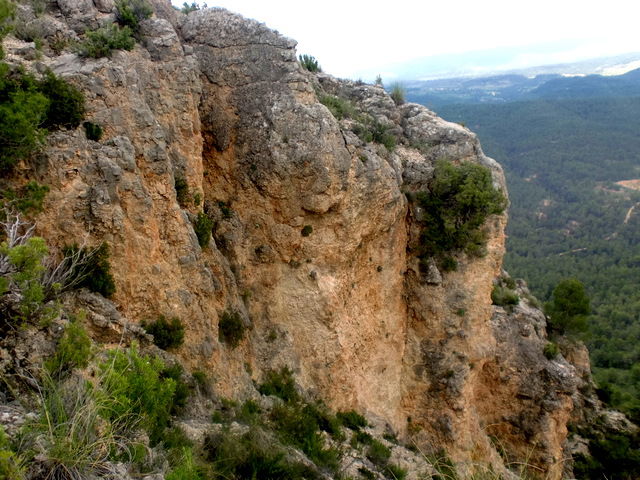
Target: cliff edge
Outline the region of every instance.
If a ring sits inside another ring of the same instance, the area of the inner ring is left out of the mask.
[[[484,154],[475,135],[461,125],[446,122],[421,105],[397,103],[380,87],[305,71],[296,58],[295,42],[250,19],[216,8],[182,14],[155,0],[153,16],[141,22],[139,41],[131,51],[114,50],[108,58],[83,57],[70,48],[52,49],[54,39],[82,40],[85,30],[114,22],[115,5],[109,0],[58,0],[37,16],[30,5],[20,5],[18,15],[23,23],[39,29],[44,49],[10,35],[4,40],[5,61],[37,73],[49,69],[84,93],[88,120],[103,127],[100,141],[89,140],[81,128],[51,132],[44,148],[32,159],[20,162],[9,180],[16,186],[34,180],[49,187],[42,212],[35,217],[36,231],[55,251],[73,243],[91,245],[108,244],[116,290],[111,300],[97,300],[84,292],[68,294],[65,303],[72,309],[85,309],[92,338],[104,344],[119,344],[127,324],[138,324],[160,316],[180,318],[185,327],[185,343],[173,353],[191,371],[207,371],[217,395],[242,400],[252,396],[269,371],[290,367],[298,387],[335,410],[355,410],[424,452],[447,452],[461,475],[470,475],[488,465],[507,476],[509,467],[526,463],[539,478],[560,479],[565,468],[567,428],[582,380],[575,367],[559,355],[549,360],[542,352],[547,343],[545,315],[522,292],[519,306],[492,306],[491,290],[502,277],[506,213],[490,214],[482,225],[482,253],[455,252],[448,258],[455,266],[426,258],[421,244],[426,226],[421,200],[430,191],[439,163],[481,165],[490,175],[492,187],[507,196],[502,168]],[[239,321],[245,334],[235,345],[225,341],[219,325],[224,316]]]

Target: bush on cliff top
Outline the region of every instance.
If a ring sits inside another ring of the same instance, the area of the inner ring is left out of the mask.
[[[153,13],[153,8],[144,0],[120,0],[116,2],[116,19],[121,26],[130,28],[133,33],[138,33],[140,26],[140,22],[150,17]]]
[[[422,210],[421,216],[418,220],[422,226],[419,255],[423,258],[435,257],[444,258],[453,253],[462,251],[470,255],[479,256],[483,255],[486,242],[486,235],[481,228],[489,216],[502,213],[506,206],[506,199],[502,193],[493,186],[491,174],[487,167],[467,162],[457,166],[445,160],[438,160],[436,164],[433,178],[429,183],[427,191],[416,194],[417,201]]]
[[[93,31],[86,32],[84,41],[79,47],[79,52],[82,56],[96,58],[109,57],[114,50],[125,50],[129,51],[133,49],[135,45],[135,40],[133,36],[133,32],[128,26],[120,27],[116,24],[112,24]]]
[[[6,64],[0,62],[0,170],[9,170],[20,160],[26,158],[39,149],[43,143],[48,130],[54,130],[60,128],[76,128],[84,118],[85,112],[84,97],[78,89],[49,71],[39,80],[33,75],[25,72],[21,69],[12,69]]]

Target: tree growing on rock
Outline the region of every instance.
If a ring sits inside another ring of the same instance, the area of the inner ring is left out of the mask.
[[[578,280],[574,278],[568,278],[559,282],[553,292],[551,301],[546,304],[544,309],[549,318],[549,322],[552,329],[558,333],[571,335],[585,332],[588,328],[587,319],[591,310],[590,305],[590,301],[585,291],[584,285]]]

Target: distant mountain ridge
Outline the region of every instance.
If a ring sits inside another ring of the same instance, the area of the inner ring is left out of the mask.
[[[555,73],[551,74],[542,74],[532,77],[516,74],[508,74],[474,78],[459,78],[412,82],[406,85],[407,100],[434,108],[454,104],[490,104],[543,99],[580,99],[606,97],[640,96],[640,69],[636,69],[620,75],[608,76],[597,74],[582,76],[568,76]]]

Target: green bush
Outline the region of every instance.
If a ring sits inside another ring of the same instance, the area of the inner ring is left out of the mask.
[[[366,455],[369,460],[377,466],[381,467],[386,465],[391,455],[391,450],[379,441],[374,438],[367,448]]]
[[[279,371],[271,370],[267,372],[265,381],[258,387],[258,391],[264,395],[271,395],[276,396],[288,403],[296,402],[300,400],[300,396],[297,392],[295,382],[293,378],[293,372],[286,366],[280,369]]]
[[[56,129],[61,127],[74,128],[78,126],[85,114],[84,99],[81,91],[49,71],[39,80],[20,69],[11,70],[8,65],[0,62],[0,170],[8,170],[20,160],[26,158],[41,147],[48,129]]]
[[[487,167],[467,162],[456,166],[444,160],[436,161],[433,179],[429,182],[428,191],[417,193],[416,198],[423,214],[419,220],[422,226],[420,241],[420,257],[425,258],[431,257],[444,258],[455,252],[463,251],[471,255],[478,256],[483,255],[487,237],[481,228],[489,216],[502,213],[506,206],[506,200],[503,194],[494,187],[490,172]]]
[[[0,479],[5,480],[23,480],[25,477],[24,461],[11,447],[10,442],[1,425],[0,428]]]
[[[492,304],[500,306],[511,306],[519,304],[519,297],[516,292],[508,288],[497,285],[495,285],[492,290],[491,294]]]
[[[593,432],[588,436],[590,456],[576,455],[574,469],[575,478],[590,480],[599,480],[605,478],[627,480],[640,478],[640,436],[638,432],[630,433],[611,433]],[[585,432],[581,432],[583,437]]]
[[[152,445],[161,440],[163,431],[167,427],[170,417],[170,413],[174,408],[174,394],[176,390],[176,381],[169,377],[164,376],[165,366],[161,360],[152,357],[140,355],[135,347],[125,350],[118,350],[110,353],[109,359],[101,364],[103,397],[101,416],[113,422],[123,419],[130,419],[129,423],[123,421],[121,434],[126,434],[139,425],[150,434]]]
[[[77,88],[48,71],[42,80],[39,84],[39,91],[46,96],[49,101],[45,121],[41,126],[50,130],[62,127],[73,129],[77,128],[85,117],[85,107],[84,96]]]
[[[340,98],[341,97],[330,95],[322,95],[319,99],[320,103],[327,107],[332,114],[337,120],[341,120],[344,118],[356,118],[356,112],[354,107],[348,100]]]
[[[0,0],[0,59],[4,58],[4,52],[2,48],[2,40],[6,34],[10,32],[12,28],[13,20],[15,17],[16,7],[14,3],[9,0]]]
[[[201,248],[205,248],[209,244],[211,237],[214,223],[205,213],[201,212],[197,216],[194,225],[194,230],[196,234],[199,244]]]
[[[144,0],[118,0],[116,3],[116,19],[121,26],[130,28],[132,32],[137,33],[140,27],[140,22],[150,17],[153,13],[152,7]]]
[[[323,478],[317,471],[299,462],[289,460],[283,450],[273,443],[272,439],[256,428],[252,428],[249,432],[239,436],[232,434],[228,431],[224,431],[209,435],[205,439],[203,448],[206,460],[212,463],[216,474],[215,478],[256,479],[267,479],[316,480]]]
[[[142,325],[146,332],[154,337],[154,344],[164,350],[172,349],[181,346],[184,340],[184,325],[178,317],[174,317],[170,319],[160,316],[157,320],[151,323],[143,323]]]
[[[43,262],[48,253],[48,249],[43,239],[38,237],[31,237],[23,244],[10,247],[6,240],[0,243],[0,257],[7,268],[0,277],[0,298],[6,295],[18,293],[19,297],[17,303],[12,301],[0,302],[0,308],[5,321],[8,319],[24,321],[33,318],[43,310],[45,297],[45,290],[41,282],[42,275],[45,270]]]
[[[79,288],[85,287],[91,291],[102,295],[108,298],[112,296],[115,292],[115,282],[110,270],[109,257],[109,248],[107,243],[103,242],[100,246],[95,249],[85,248],[79,249],[78,245],[66,246],[63,250],[64,255],[68,257],[79,254],[81,259],[74,272],[74,276],[80,279],[76,285]]]
[[[46,369],[53,378],[58,378],[69,372],[75,368],[84,368],[88,366],[91,350],[91,341],[87,333],[79,322],[75,321],[70,323],[66,328],[57,346],[55,354],[44,363]]]
[[[560,281],[553,292],[551,301],[545,304],[545,314],[549,316],[549,323],[552,329],[561,334],[577,334],[585,332],[588,328],[588,316],[591,310],[590,305],[590,301],[585,291],[584,285],[578,280],[574,278],[571,278]]]
[[[397,106],[402,105],[405,101],[405,89],[398,83],[394,83],[391,88],[390,95],[392,99]]]
[[[194,371],[192,374],[193,379],[195,380],[196,384],[201,391],[206,393],[208,391],[209,385],[209,381],[206,373],[202,371]]]
[[[184,447],[182,450],[182,454],[179,462],[177,466],[170,470],[165,477],[165,480],[205,480],[193,457],[193,452],[191,447]]]
[[[381,144],[390,152],[396,147],[396,137],[392,134],[388,132],[389,126],[371,117],[367,116],[360,119],[360,121],[354,125],[353,130],[362,141],[367,143],[372,142]]]
[[[559,353],[559,348],[557,344],[553,342],[547,342],[544,347],[543,352],[544,355],[547,359],[551,360],[555,358],[556,358]]]
[[[346,427],[352,430],[357,431],[367,426],[367,422],[364,416],[360,415],[354,410],[343,412],[337,412],[336,416],[341,423]]]
[[[384,471],[386,477],[391,480],[403,480],[406,478],[408,471],[394,464],[389,463],[385,468]]]
[[[219,341],[227,344],[233,348],[237,347],[244,337],[246,328],[240,314],[235,311],[224,311],[220,318],[218,325]]]
[[[40,213],[43,208],[43,202],[45,197],[49,190],[48,186],[39,184],[35,181],[31,181],[17,190],[10,188],[0,189],[0,208],[3,207],[6,209],[14,209],[25,215],[30,215]]]
[[[186,2],[184,2],[182,8],[179,10],[184,14],[188,14],[194,11],[200,10],[200,6],[195,2],[191,2],[193,3],[189,4]]]
[[[320,432],[320,427],[316,415],[316,411],[312,406],[301,403],[290,403],[274,407],[271,412],[270,417],[274,427],[279,433],[282,441],[301,450],[316,464],[334,470],[338,469],[339,461],[339,454],[337,450],[325,447],[323,438]]]
[[[85,134],[87,139],[94,141],[99,142],[102,136],[103,132],[102,127],[98,124],[88,121],[83,123],[83,126],[85,130]]]
[[[132,29],[126,26],[121,28],[117,24],[112,24],[93,31],[87,31],[85,35],[85,39],[79,46],[79,53],[83,56],[93,58],[109,57],[114,50],[125,50],[129,51],[133,49],[135,45]]]
[[[190,198],[189,191],[189,187],[187,182],[185,178],[181,176],[176,176],[174,180],[174,185],[176,192],[176,198],[180,206],[184,208],[189,202]]]
[[[20,71],[11,71],[8,65],[0,62],[0,172],[9,170],[20,160],[28,157],[42,146],[47,131],[40,127],[46,119],[50,101],[38,88],[38,84],[34,76]]]
[[[106,421],[101,415],[111,402],[105,401],[107,397],[99,387],[95,388],[88,382],[78,378],[57,382],[44,374],[40,391],[40,409],[39,416],[25,425],[21,441],[21,448],[30,455],[30,473],[37,472],[39,478],[62,479],[71,479],[90,478],[104,468],[110,455],[114,457],[122,455],[126,458],[131,443],[126,436],[120,436],[115,433],[116,425],[131,424],[132,419],[113,416],[113,421]]]
[[[303,55],[299,55],[299,60],[302,67],[308,71],[313,72],[320,72],[322,71],[315,57],[305,54],[301,54]]]
[[[175,387],[171,403],[170,413],[174,415],[178,414],[183,409],[190,394],[190,390],[189,387],[182,379],[184,371],[180,363],[174,363],[174,364],[166,367],[161,370],[160,375],[162,379],[171,379],[175,382]],[[163,435],[163,441],[166,437],[166,431]]]

